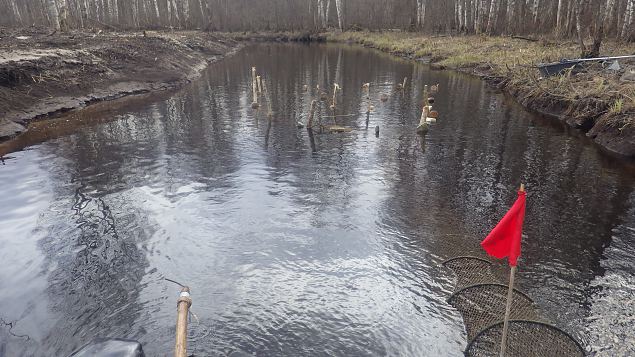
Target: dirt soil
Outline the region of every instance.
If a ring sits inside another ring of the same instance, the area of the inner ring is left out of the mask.
[[[557,62],[564,58],[578,58],[579,48],[575,42],[551,38],[528,39],[522,38],[475,36],[427,36],[416,33],[398,32],[361,32],[327,33],[327,41],[355,43],[413,60],[429,63],[433,67],[443,69],[448,68],[475,75],[514,97],[526,108],[557,119],[564,124],[579,130],[592,139],[602,148],[613,155],[631,160],[635,159],[635,60],[620,60],[621,70],[612,71],[597,64],[587,66],[585,71],[544,78],[534,66],[539,63]],[[635,43],[607,42],[602,47],[602,56],[635,55]]]
[[[128,95],[175,88],[196,78],[210,63],[238,50],[241,46],[238,42],[223,36],[202,32],[134,32],[118,33],[97,31],[92,33],[81,32],[53,33],[49,30],[33,28],[17,30],[0,28],[0,140],[11,138],[26,130],[30,122],[56,114],[85,106],[91,103],[117,98]]]

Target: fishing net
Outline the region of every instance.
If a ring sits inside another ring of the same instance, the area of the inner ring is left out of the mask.
[[[467,256],[462,256],[460,257],[453,258],[441,263],[446,267],[450,268],[454,273],[456,277],[455,291],[458,291],[466,287],[478,284],[497,283],[498,279],[491,270],[492,263],[484,259]]]
[[[573,337],[556,327],[543,322],[524,320],[510,320],[508,329],[506,357],[532,357],[539,356],[544,357],[551,356],[566,357],[570,356],[581,357],[585,356],[584,350]],[[468,345],[465,352],[465,356],[484,357],[498,357],[500,352],[500,346],[502,335],[503,322],[502,321],[481,331]]]
[[[463,317],[466,327],[467,334],[470,341],[480,332],[486,328],[502,320],[503,322],[506,306],[508,287],[500,284],[479,284],[464,288],[454,293],[448,300],[451,305],[458,309]],[[514,289],[511,309],[510,312],[510,319],[521,319],[534,320],[539,319],[531,299],[523,293]]]
[[[454,292],[447,301],[460,312],[465,323],[468,342],[465,352],[465,356],[499,356],[502,331],[508,292],[508,286],[500,284],[497,277],[492,271],[490,262],[482,258],[462,256],[445,261],[443,265],[451,269],[457,277]],[[541,317],[531,298],[519,290],[514,289],[510,314],[510,322],[508,332],[506,357],[525,356],[585,356],[584,351],[577,341],[565,332],[550,324]]]

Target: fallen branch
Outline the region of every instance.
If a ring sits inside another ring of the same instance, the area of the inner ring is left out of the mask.
[[[520,36],[511,36],[512,39],[518,39],[527,41],[532,42],[537,42],[540,40],[533,38],[526,37]]]

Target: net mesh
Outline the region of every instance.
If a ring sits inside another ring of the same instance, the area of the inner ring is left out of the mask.
[[[521,320],[510,320],[508,329],[506,357],[555,356],[570,356],[583,357],[585,354],[581,346],[570,336],[556,327],[545,323],[533,321]],[[478,336],[469,343],[465,353],[466,356],[482,357],[498,357],[500,352],[500,346],[502,335],[503,322],[500,322],[495,325],[489,327],[481,331]]]
[[[497,283],[498,280],[491,269],[492,264],[488,261],[480,258],[474,257],[463,256],[451,259],[444,262],[443,265],[451,269],[454,273],[456,277],[455,292],[460,290],[466,287],[478,284]]]
[[[507,299],[508,287],[499,283],[498,279],[491,269],[493,265],[488,261],[480,258],[464,256],[451,259],[442,264],[451,269],[457,277],[454,292],[447,301],[461,313],[466,327],[468,345],[465,352],[465,356],[499,356],[503,323]],[[510,314],[510,323],[508,331],[506,357],[525,356],[585,356],[584,350],[571,336],[543,319],[533,302],[526,294],[514,289]]]
[[[508,289],[507,286],[498,284],[481,284],[470,286],[458,291],[449,298],[448,302],[460,312],[465,322],[468,340],[472,340],[482,330],[504,319]],[[510,319],[538,320],[538,316],[534,307],[532,300],[521,292],[515,290],[513,294],[512,305],[510,312]]]

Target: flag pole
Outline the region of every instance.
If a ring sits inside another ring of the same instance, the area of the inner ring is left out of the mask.
[[[512,266],[510,271],[510,275],[506,306],[502,335],[500,357],[504,357],[506,352],[507,338],[509,319],[511,310],[511,306],[513,298],[513,288],[517,266]],[[521,183],[519,191],[524,193],[525,189],[524,184]]]

